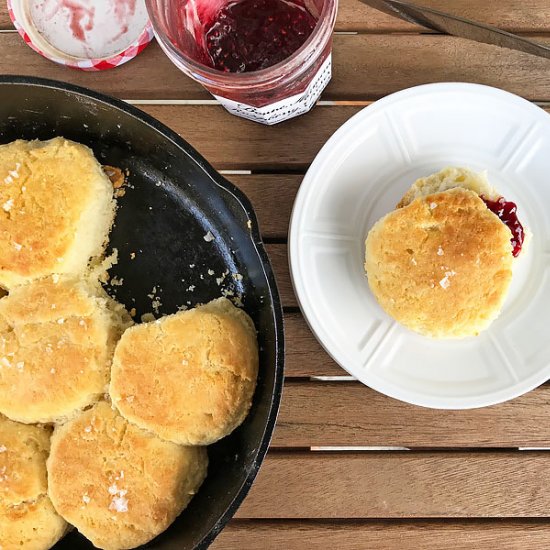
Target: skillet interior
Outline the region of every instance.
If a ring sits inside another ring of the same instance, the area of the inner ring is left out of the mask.
[[[252,482],[267,449],[277,414],[283,379],[283,348],[282,311],[271,267],[261,241],[252,207],[244,195],[214,171],[201,156],[173,132],[147,115],[121,101],[63,83],[32,78],[0,76],[0,144],[17,139],[47,139],[58,135],[89,145],[101,163],[128,169],[130,186],[118,201],[119,207],[109,246],[118,250],[119,262],[109,273],[124,282],[121,286],[108,286],[106,290],[129,308],[136,307],[138,320],[141,314],[153,311],[152,301],[158,299],[160,314],[174,313],[181,306],[192,306],[220,296],[223,291],[242,296],[243,306],[253,319],[258,330],[260,349],[260,374],[251,412],[244,424],[228,437],[209,448],[209,476],[188,508],[165,533],[147,546],[156,549],[184,549],[207,546],[234,513]],[[76,550],[93,547],[74,531],[54,548]]]

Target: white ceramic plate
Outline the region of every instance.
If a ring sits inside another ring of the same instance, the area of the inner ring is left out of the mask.
[[[525,393],[550,378],[550,117],[541,109],[516,96],[497,89],[474,84],[450,83],[421,86],[393,94],[364,109],[340,128],[317,155],[300,188],[291,220],[289,253],[293,283],[302,310],[314,334],[337,363],[362,382],[383,393],[410,403],[437,408],[469,408],[491,405]],[[431,174],[450,164],[488,171],[489,179],[506,199],[517,202],[520,219],[534,234],[524,257],[519,258],[511,289],[501,315],[488,330],[471,339],[439,341],[425,338],[398,325],[381,309],[371,293],[363,270],[364,240],[372,224],[391,210],[416,178]]]

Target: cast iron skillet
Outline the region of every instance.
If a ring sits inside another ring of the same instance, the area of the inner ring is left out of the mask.
[[[136,307],[137,317],[152,310],[152,294],[161,302],[160,314],[177,312],[178,306],[207,302],[225,292],[241,295],[244,308],[252,317],[258,331],[260,350],[260,374],[251,412],[243,425],[231,435],[209,448],[210,465],[207,479],[189,506],[170,528],[147,546],[158,550],[206,548],[235,512],[251,486],[266,452],[275,423],[283,382],[283,335],[282,310],[272,270],[261,239],[256,218],[248,198],[212,169],[202,157],[173,131],[139,110],[121,101],[78,87],[59,82],[28,77],[0,76],[0,144],[17,139],[47,139],[58,135],[89,145],[101,163],[128,169],[130,187],[120,201],[110,246],[118,249],[119,261],[110,274],[124,281],[122,286],[111,286],[106,289],[129,308]],[[56,550],[93,548],[82,536],[73,531],[55,546]],[[209,232],[215,239],[209,242],[204,238]]]

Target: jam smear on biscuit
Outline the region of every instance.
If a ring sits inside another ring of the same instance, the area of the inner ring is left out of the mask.
[[[512,246],[512,253],[514,257],[517,257],[521,251],[524,240],[524,229],[517,216],[517,205],[513,202],[505,200],[503,196],[494,201],[482,196],[480,196],[490,210],[498,216],[501,220],[510,230],[512,234],[511,242]]]

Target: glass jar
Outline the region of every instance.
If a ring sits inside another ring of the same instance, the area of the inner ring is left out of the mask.
[[[304,6],[317,20],[315,28],[302,46],[284,60],[268,68],[250,72],[233,73],[219,71],[212,67],[205,58],[204,49],[199,45],[205,32],[205,22],[227,4],[229,0],[147,0],[147,6],[156,37],[163,50],[177,67],[208,90],[232,114],[266,124],[273,124],[302,114],[310,110],[331,78],[331,62],[332,34],[336,17],[338,0],[305,0]]]

